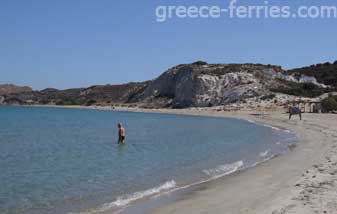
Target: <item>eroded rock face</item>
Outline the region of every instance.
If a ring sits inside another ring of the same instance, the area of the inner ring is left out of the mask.
[[[168,70],[154,80],[145,82],[114,85],[102,85],[92,86],[88,88],[79,88],[60,90],[50,88],[40,91],[31,91],[31,89],[27,88],[20,92],[3,95],[4,97],[3,103],[26,103],[47,104],[70,105],[99,105],[128,104],[137,105],[150,108],[165,107],[181,108],[190,107],[203,107],[221,105],[225,105],[235,103],[244,103],[249,100],[272,94],[274,89],[285,88],[291,91],[292,89],[288,82],[305,83],[310,83],[322,88],[326,86],[317,82],[315,78],[303,75],[290,74],[283,70],[278,66],[255,64],[208,64],[204,62],[197,62],[192,64],[185,64],[176,66]]]
[[[186,107],[201,107],[219,105],[224,105],[243,101],[248,98],[257,97],[270,93],[270,89],[281,86],[287,81],[299,83],[310,83],[322,87],[327,87],[322,84],[318,83],[315,78],[303,75],[299,77],[287,74],[282,68],[278,66],[255,64],[216,64],[194,63],[193,64],[179,65],[168,70],[150,83],[143,94],[139,98],[138,102],[152,103],[156,103],[160,106],[167,106],[183,108]]]
[[[3,104],[5,100],[6,99],[2,96],[0,96],[0,104]]]
[[[271,81],[276,78],[277,74],[281,71],[280,67],[248,64],[241,65],[235,64],[227,64],[198,65],[193,64],[189,65],[180,65],[168,70],[159,77],[149,84],[142,98],[145,100],[152,100],[158,97],[165,97],[171,101],[172,107],[186,107],[195,106],[200,107],[226,104],[241,101],[246,98],[262,95],[266,92],[268,84],[272,84]]]
[[[303,75],[303,73],[298,80],[299,83],[311,83],[318,86],[324,88],[326,88],[329,87],[324,84],[318,83],[315,77]]]
[[[217,105],[236,102],[246,98],[257,96],[261,93],[261,86],[252,73],[239,72],[237,73],[229,73],[219,76],[214,76],[207,74],[201,75],[197,77],[195,82],[196,86],[195,103],[196,106],[202,106]]]

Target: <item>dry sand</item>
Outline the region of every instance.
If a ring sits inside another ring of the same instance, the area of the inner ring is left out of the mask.
[[[205,184],[204,188],[187,195],[182,199],[151,210],[150,213],[157,214],[171,214],[175,213],[192,214],[207,213],[218,214],[296,214],[337,213],[337,115],[331,114],[303,114],[302,122],[295,115],[289,122],[288,115],[281,110],[270,112],[254,112],[250,111],[232,112],[217,111],[213,109],[195,109],[173,110],[166,109],[156,110],[118,108],[117,110],[167,113],[214,116],[225,117],[232,117],[251,120],[285,128],[295,131],[299,138],[297,146],[291,152],[273,159],[258,166]],[[112,110],[108,107],[98,107],[97,109]]]

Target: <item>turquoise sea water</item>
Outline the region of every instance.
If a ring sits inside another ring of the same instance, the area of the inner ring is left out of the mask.
[[[252,123],[243,120],[162,114],[137,113],[73,109],[2,106],[0,111],[0,210],[2,214],[17,213],[41,214],[50,213],[96,213],[119,210],[136,200],[169,191],[195,183],[227,175],[237,170],[252,166],[273,156],[287,151],[289,144],[294,141],[294,136],[288,131]],[[122,122],[127,130],[126,145],[117,145],[117,122]]]

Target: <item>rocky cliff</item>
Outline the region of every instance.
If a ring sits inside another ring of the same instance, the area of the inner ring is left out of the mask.
[[[176,108],[213,106],[234,103],[243,102],[247,99],[264,97],[273,93],[284,93],[299,96],[318,96],[325,92],[329,87],[317,81],[315,77],[288,73],[279,66],[255,64],[209,64],[200,61],[195,63],[179,65],[169,69],[157,78],[150,81],[117,85],[98,85],[87,88],[83,88],[60,90],[50,88],[40,91],[25,90],[21,92],[8,94],[3,95],[0,101],[5,104],[45,104],[68,105],[115,105],[117,104],[136,105],[144,107],[171,107]]]
[[[171,106],[177,108],[181,108],[193,106],[200,107],[219,105],[225,105],[230,103],[241,102],[248,98],[263,96],[271,93],[271,89],[282,87],[288,87],[287,82],[302,83],[309,83],[317,87],[327,87],[317,82],[315,78],[302,76],[299,78],[289,75],[278,66],[255,64],[210,64],[198,62],[191,64],[179,65],[170,69],[149,84],[140,98],[139,101],[165,106]]]

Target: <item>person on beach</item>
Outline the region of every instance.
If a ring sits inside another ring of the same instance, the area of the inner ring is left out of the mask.
[[[118,142],[119,144],[123,144],[125,139],[125,129],[120,122],[119,124],[118,122]]]
[[[291,106],[293,107],[289,107],[289,120],[291,119],[292,115],[296,115],[298,114],[300,118],[301,121],[302,119],[302,113],[300,108],[295,106]]]

